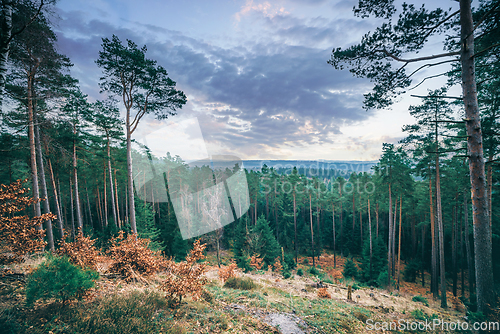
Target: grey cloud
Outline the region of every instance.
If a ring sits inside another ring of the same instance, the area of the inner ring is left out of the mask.
[[[203,117],[188,104],[182,111],[199,115],[205,139],[224,142],[235,148],[259,145],[275,146],[285,143],[309,143],[328,140],[328,133],[340,133],[339,124],[361,121],[370,115],[361,108],[362,92],[369,89],[366,81],[352,78],[348,72],[337,72],[327,64],[331,49],[320,50],[311,46],[294,46],[272,41],[241,46],[236,48],[225,49],[186,36],[179,32],[153,26],[141,26],[147,31],[118,28],[101,21],[86,21],[82,12],[63,13],[58,34],[61,51],[70,57],[81,74],[82,84],[94,95],[98,90],[98,80],[101,74],[94,62],[101,47],[101,38],[116,34],[123,40],[130,39],[139,45],[148,44],[148,58],[154,58],[169,71],[169,75],[187,95],[194,94],[196,100],[192,101],[208,110],[213,116],[207,115]],[[308,26],[306,22],[294,19],[278,18],[273,24],[280,33],[299,40],[309,35],[312,39],[325,40],[335,31],[339,34],[340,30],[328,27],[328,22],[321,18],[315,20],[321,28]],[[215,121],[214,117],[230,125],[222,132],[202,125]],[[244,131],[233,120],[250,123],[250,131]],[[154,41],[147,40],[148,33],[157,33],[163,40],[156,36]],[[351,94],[332,93],[329,91],[345,91],[348,86]],[[300,130],[307,122],[309,126],[309,131]],[[220,111],[217,105],[228,106]]]

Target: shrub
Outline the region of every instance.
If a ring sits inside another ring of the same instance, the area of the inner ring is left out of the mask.
[[[412,298],[412,301],[416,302],[420,302],[426,306],[429,306],[428,301],[426,297],[419,295],[417,295]]]
[[[165,265],[165,261],[161,256],[159,251],[153,251],[148,247],[151,240],[138,238],[136,234],[129,234],[125,239],[123,231],[120,231],[118,236],[110,241],[112,245],[108,251],[110,256],[113,260],[113,263],[110,267],[110,271],[118,273],[123,276],[128,280],[135,279],[140,279],[141,275],[148,276],[153,274],[160,270]]]
[[[43,229],[37,229],[43,222],[49,219],[56,219],[55,215],[48,213],[30,219],[27,215],[17,216],[17,212],[25,212],[26,208],[35,203],[40,201],[40,199],[36,200],[27,196],[29,189],[23,187],[23,183],[27,181],[18,180],[8,185],[0,185],[0,263],[9,263],[22,261],[24,255],[42,250],[46,243],[43,241],[44,233]]]
[[[305,265],[308,265],[309,263],[308,258],[304,258],[302,263]]]
[[[344,264],[343,274],[344,278],[353,278],[355,279],[358,275],[358,269],[356,265],[352,260],[353,259],[347,259]]]
[[[319,288],[317,294],[318,297],[321,298],[325,298],[330,299],[331,297],[331,296],[327,290],[327,288]]]
[[[222,266],[218,271],[219,278],[223,281],[221,282],[225,282],[231,277],[237,277],[237,273],[236,271],[237,267],[236,263],[232,263],[228,266]]]
[[[253,268],[257,270],[261,270],[263,266],[263,263],[264,259],[259,257],[261,255],[257,254],[255,254],[251,257],[250,262],[249,266],[250,265]]]
[[[411,312],[411,316],[416,319],[418,320],[431,321],[438,318],[439,317],[435,314],[430,315],[432,316],[427,315],[425,312],[420,309],[415,309],[415,310]]]
[[[180,305],[183,297],[189,294],[196,300],[201,297],[204,287],[207,282],[206,278],[201,277],[207,269],[207,263],[197,263],[197,261],[205,258],[204,251],[206,247],[206,244],[201,244],[199,239],[193,244],[193,248],[184,261],[177,263],[172,260],[168,261],[168,265],[169,273],[165,280],[161,286],[161,289],[166,292],[166,299],[171,307],[176,307]]]
[[[421,265],[420,261],[414,260],[412,260],[406,265],[403,273],[404,279],[405,281],[410,282],[415,282],[419,271],[421,267]]]
[[[114,294],[101,298],[98,303],[93,303],[87,307],[78,309],[79,312],[72,317],[75,324],[68,329],[63,332],[78,333],[135,334],[158,333],[161,327],[169,325],[165,321],[164,310],[166,307],[166,301],[160,292],[154,291],[141,291],[133,290]]]
[[[30,307],[35,301],[40,299],[44,300],[54,298],[63,302],[76,298],[80,299],[88,289],[94,287],[95,282],[98,278],[99,274],[92,270],[84,270],[77,266],[71,263],[67,257],[58,257],[52,256],[43,263],[27,277],[26,294],[26,303]]]
[[[303,272],[302,268],[299,268],[297,271],[297,275],[299,276],[303,276],[304,273]]]
[[[275,260],[274,264],[273,265],[273,269],[274,271],[279,273],[280,272],[283,270],[283,266],[281,264],[280,259],[278,256]]]
[[[76,237],[75,241],[67,243],[65,240],[67,237],[67,235],[61,240],[59,249],[55,253],[60,256],[65,256],[69,258],[70,262],[83,268],[90,268],[95,270],[100,253],[94,245],[96,241],[95,239],[93,240],[89,237],[84,237],[83,232],[79,230]]]
[[[387,270],[383,270],[379,275],[377,279],[377,283],[379,287],[384,288],[386,288],[388,283],[388,275]],[[396,282],[393,277],[391,280],[391,285],[394,286],[395,286]]]
[[[243,290],[251,290],[257,287],[256,286],[256,285],[252,279],[247,277],[248,278],[232,277],[227,280],[224,285],[225,288],[229,288]]]
[[[318,275],[319,273],[319,272],[315,267],[311,267],[309,270],[309,273],[312,275]]]
[[[284,272],[283,275],[284,279],[287,279],[291,277],[291,273],[287,271],[288,272]]]

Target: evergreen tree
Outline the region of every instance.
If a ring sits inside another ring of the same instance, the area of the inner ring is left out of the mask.
[[[143,201],[135,201],[136,209],[136,217],[138,236],[141,238],[146,238],[151,240],[149,248],[153,250],[159,250],[164,248],[163,244],[159,240],[161,232],[155,225],[155,213],[152,208],[151,204]]]
[[[381,272],[385,269],[386,264],[386,260],[387,248],[381,237],[374,239],[373,246],[373,254],[370,261],[370,248],[369,239],[364,242],[363,252],[363,256],[361,261],[360,270],[361,270],[360,275],[361,279],[371,285],[374,285]]]

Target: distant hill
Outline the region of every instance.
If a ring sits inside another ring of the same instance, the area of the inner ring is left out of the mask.
[[[361,161],[351,160],[347,161],[339,160],[319,160],[315,161],[309,160],[243,160],[243,166],[248,170],[260,171],[263,166],[267,164],[267,167],[276,169],[279,173],[290,173],[293,167],[304,170],[304,169],[315,170],[319,172],[319,175],[329,174],[333,171],[342,173],[361,172],[366,172],[371,173],[373,172],[371,168],[379,162],[377,161]]]

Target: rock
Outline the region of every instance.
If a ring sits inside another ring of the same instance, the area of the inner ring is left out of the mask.
[[[368,295],[373,298],[375,296],[373,295],[375,294],[371,293]]]

